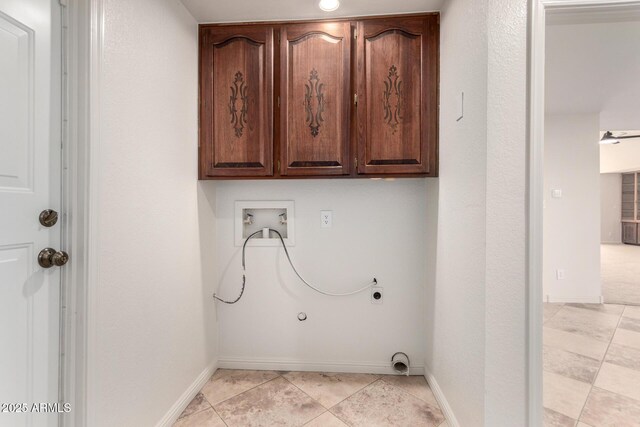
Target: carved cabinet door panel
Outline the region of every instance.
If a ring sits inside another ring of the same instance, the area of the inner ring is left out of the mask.
[[[272,26],[252,25],[248,26],[201,26],[200,31],[200,178],[218,177],[273,176],[273,30]]]
[[[357,108],[358,174],[396,174],[411,173],[437,175],[438,115],[438,15],[429,15],[420,17],[371,19],[358,22],[357,57],[357,69],[356,74],[358,102]]]
[[[280,90],[281,94],[280,117],[280,155],[282,175],[341,175],[350,173],[349,161],[351,98],[350,81],[351,26],[349,22],[287,24],[281,28],[280,43]]]

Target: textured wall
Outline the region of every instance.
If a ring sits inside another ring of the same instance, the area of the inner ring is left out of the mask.
[[[438,218],[428,222],[428,230],[437,229],[437,246],[429,245],[428,252],[436,254],[435,277],[428,276],[427,297],[427,368],[437,381],[461,426],[498,426],[525,425],[527,412],[526,363],[526,162],[527,80],[526,48],[527,1],[476,1],[454,0],[444,3],[441,22],[441,58],[440,179],[429,183],[429,205],[438,204]],[[464,118],[458,122],[458,100],[463,90],[465,95]]]
[[[527,89],[527,0],[488,0],[488,31],[487,167],[487,222],[486,283],[485,426],[526,426],[528,392],[527,387],[527,305],[528,301],[527,276],[527,179],[528,170],[527,121],[528,108]]]
[[[94,297],[92,356],[89,362],[89,410],[91,426],[154,426],[204,370],[216,359],[216,333],[214,306],[209,298],[213,288],[209,278],[215,274],[209,254],[213,251],[214,227],[213,208],[215,193],[197,184],[197,30],[195,21],[178,1],[170,0],[105,0],[104,5],[104,47],[101,68],[101,124],[98,163],[91,166],[99,169],[98,196],[98,281],[90,284]]]
[[[239,200],[293,200],[295,204],[295,223],[296,245],[291,248],[291,255],[300,274],[316,286],[335,292],[357,289],[376,277],[384,290],[383,305],[372,305],[370,292],[342,298],[334,298],[318,294],[309,289],[294,276],[280,247],[250,247],[247,251],[247,283],[244,298],[234,306],[218,304],[220,328],[220,362],[245,367],[280,367],[284,369],[334,369],[388,371],[390,358],[397,351],[407,352],[416,367],[422,366],[424,359],[424,301],[426,242],[434,237],[426,234],[425,225],[430,219],[426,215],[425,179],[371,180],[242,181],[217,183],[216,222],[216,257],[220,274],[219,293],[228,298],[236,298],[241,282],[241,248],[234,246],[234,201]],[[333,228],[320,228],[320,210],[333,210]],[[299,311],[307,312],[308,319],[301,323],[296,317]]]
[[[427,335],[426,366],[438,382],[461,426],[482,426],[484,407],[485,294],[486,200],[487,65],[486,3],[474,0],[456,0],[446,2],[441,15],[440,178],[436,181],[430,180],[427,194],[429,206],[437,206],[438,218],[428,217],[428,227],[437,229],[437,245],[429,250],[434,254],[436,268],[435,277],[430,276],[427,292]],[[462,90],[465,98],[465,117],[458,122],[458,103]]]
[[[545,168],[544,187],[545,192],[543,264],[544,294],[553,300],[561,299],[571,302],[598,302],[601,294],[600,259],[600,205],[599,140],[599,118],[597,113],[569,115],[546,115],[545,120]],[[562,189],[562,198],[552,198],[551,189]],[[565,269],[565,279],[559,281],[556,276],[556,269]]]

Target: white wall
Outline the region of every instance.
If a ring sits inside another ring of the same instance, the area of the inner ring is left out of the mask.
[[[546,115],[545,120],[545,193],[543,263],[544,294],[552,301],[599,302],[601,294],[600,265],[600,214],[599,133],[599,121],[598,114],[581,114],[577,115]],[[559,281],[556,277],[556,269],[564,269],[566,278]],[[562,198],[552,198],[552,189],[562,189]]]
[[[461,426],[482,426],[484,414],[485,293],[486,252],[487,66],[486,2],[473,0],[454,0],[445,3],[441,15],[440,162],[440,179],[428,181],[427,199],[430,206],[437,205],[437,217],[428,217],[429,227],[437,229],[437,246],[429,250],[436,255],[436,276],[431,278],[427,292],[427,343],[426,366],[446,398]],[[458,100],[463,90],[465,94],[464,118],[457,122]]]
[[[241,284],[241,248],[234,246],[234,201],[239,200],[293,200],[295,204],[296,245],[289,250],[298,270],[311,283],[328,291],[343,292],[364,286],[375,277],[384,289],[383,305],[372,305],[370,292],[339,298],[320,295],[307,288],[294,276],[280,247],[249,247],[246,254],[247,278],[245,295],[236,305],[217,304],[220,329],[220,366],[293,369],[390,372],[390,357],[397,351],[406,352],[420,373],[424,358],[424,322],[425,302],[423,298],[426,276],[426,241],[434,237],[426,234],[426,179],[370,180],[335,180],[260,181],[227,181],[217,183],[216,219],[216,255],[221,279],[218,293],[229,300],[237,297]],[[320,210],[333,210],[333,228],[320,228]],[[306,312],[308,319],[303,322],[297,321],[297,313]]]
[[[90,285],[91,315],[88,369],[88,426],[155,426],[205,369],[215,361],[217,328],[211,299],[213,270],[214,211],[215,195],[212,187],[197,184],[197,25],[182,4],[173,0],[105,0],[104,5],[104,41],[100,80],[100,139],[96,144],[98,163],[90,166],[98,169],[96,188],[98,227],[96,254],[98,279]]]
[[[640,119],[640,87],[637,83],[637,75],[640,68],[640,56],[628,53],[635,52],[640,42],[640,24],[628,7],[624,11],[624,6],[620,5],[617,14],[610,9],[608,13],[601,8],[582,10],[572,15],[566,11],[549,16],[549,21],[559,20],[570,24],[547,25],[545,37],[546,41],[545,104],[547,114],[567,114],[599,112],[602,130],[624,130],[638,128]],[[596,58],[607,58],[603,62]],[[596,16],[600,11],[599,22]]]
[[[485,317],[486,340],[485,361],[485,426],[523,426],[527,424],[528,404],[527,353],[529,349],[527,338],[528,313],[527,258],[527,183],[528,165],[527,122],[528,106],[527,85],[528,63],[527,46],[528,0],[488,0],[488,13],[487,158],[486,166],[487,198],[486,206],[487,222]]]
[[[601,243],[621,243],[621,197],[622,175],[614,173],[600,174],[601,228]]]
[[[527,48],[527,1],[502,0],[488,1],[452,0],[445,3],[441,19],[441,54],[440,177],[438,181],[429,181],[429,205],[439,204],[437,218],[429,217],[428,230],[437,229],[437,246],[429,245],[428,252],[436,257],[436,277],[428,276],[427,301],[427,348],[426,363],[431,381],[437,383],[460,426],[500,426],[525,425],[527,416],[526,339],[526,198]],[[457,121],[460,91],[465,93],[464,119]]]

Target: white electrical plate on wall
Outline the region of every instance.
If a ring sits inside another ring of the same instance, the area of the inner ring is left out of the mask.
[[[282,235],[284,241],[287,246],[295,246],[294,222],[295,218],[293,201],[236,201],[234,215],[234,228],[235,246],[242,246],[246,238],[253,232],[266,228],[272,228],[279,231]],[[255,236],[248,242],[247,246],[281,246],[280,240],[275,233],[271,232],[269,238],[265,238],[260,235]],[[253,215],[253,224],[246,224],[243,220],[247,217],[247,213]],[[286,224],[282,224],[280,220],[283,213],[286,217]]]

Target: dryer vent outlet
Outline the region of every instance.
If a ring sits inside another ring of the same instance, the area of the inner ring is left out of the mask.
[[[401,352],[397,352],[392,356],[391,363],[393,370],[398,374],[405,375],[409,376],[410,366],[410,362],[408,357],[405,353]]]

